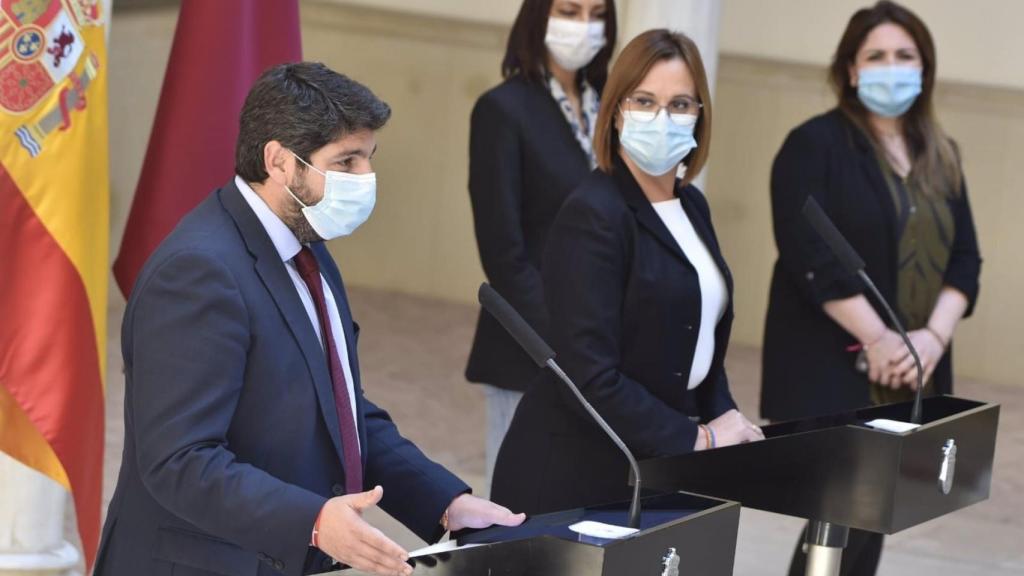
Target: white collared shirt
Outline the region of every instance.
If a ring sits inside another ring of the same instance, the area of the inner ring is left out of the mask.
[[[242,178],[236,175],[235,183],[243,197],[252,209],[266,231],[285,265],[289,275],[304,306],[309,319],[326,354],[326,350],[314,301],[308,288],[298,272],[294,259],[302,247],[295,235]],[[321,280],[335,345],[341,361],[353,414],[353,419],[357,422],[357,416],[354,386],[345,335],[336,301],[330,288],[321,274]]]

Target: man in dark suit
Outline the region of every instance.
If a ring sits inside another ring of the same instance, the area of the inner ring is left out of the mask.
[[[110,505],[96,566],[96,575],[232,575],[303,574],[327,571],[335,561],[380,574],[411,574],[406,552],[361,518],[362,511],[377,503],[426,541],[436,541],[446,530],[523,522],[523,516],[469,494],[466,485],[403,438],[387,414],[362,396],[356,348],[359,326],[353,323],[341,276],[321,241],[348,234],[369,216],[376,194],[370,159],[375,149],[375,133],[390,117],[390,108],[363,86],[318,64],[298,63],[271,68],[253,85],[242,111],[234,180],[217,190],[186,217],[154,253],[138,277],[125,314],[122,337],[126,379],[124,456],[116,490]]]

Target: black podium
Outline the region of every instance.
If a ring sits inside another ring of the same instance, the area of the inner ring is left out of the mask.
[[[924,398],[922,426],[899,434],[869,427],[866,423],[877,418],[909,422],[913,402],[874,407],[832,416],[764,426],[765,441],[641,462],[644,488],[664,490],[683,490],[740,502],[742,506],[810,519],[808,574],[836,574],[848,527],[889,535],[989,498],[999,411],[999,406],[948,396]]]
[[[640,531],[623,539],[605,540],[582,536],[570,530],[568,526],[586,520],[624,526],[627,520],[628,502],[577,509],[530,517],[523,525],[513,528],[498,527],[462,534],[458,538],[458,544],[474,546],[413,558],[415,575],[573,576],[677,576],[681,574],[699,574],[703,576],[727,576],[732,574],[740,509],[737,503],[679,492],[644,499]],[[339,576],[347,576],[355,572],[342,570],[330,573]]]

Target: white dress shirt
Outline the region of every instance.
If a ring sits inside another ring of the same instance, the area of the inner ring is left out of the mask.
[[[725,312],[728,296],[725,280],[714,259],[687,216],[680,200],[676,198],[671,200],[655,202],[652,205],[698,274],[701,304],[701,318],[696,348],[688,380],[688,389],[695,389],[708,375],[715,350],[715,328]]]
[[[284,263],[289,275],[304,306],[312,326],[322,346],[326,357],[326,350],[314,301],[308,287],[299,274],[294,258],[300,251],[302,246],[294,234],[243,179],[236,175],[235,184],[263,226]],[[321,274],[321,279],[332,332],[345,376],[354,421],[357,421],[354,387],[345,336],[338,308],[331,289]]]

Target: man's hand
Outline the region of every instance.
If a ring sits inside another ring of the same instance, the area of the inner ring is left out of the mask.
[[[517,526],[525,520],[525,514],[514,514],[508,509],[490,501],[467,494],[462,494],[454,499],[448,509],[448,529],[453,532],[465,528],[485,528],[493,525],[510,526]]]
[[[391,576],[412,574],[413,568],[406,563],[408,553],[378,530],[364,521],[362,517],[363,511],[377,505],[383,495],[383,488],[379,486],[370,491],[333,498],[325,504],[320,516],[317,544],[321,550],[336,560],[362,571]]]

